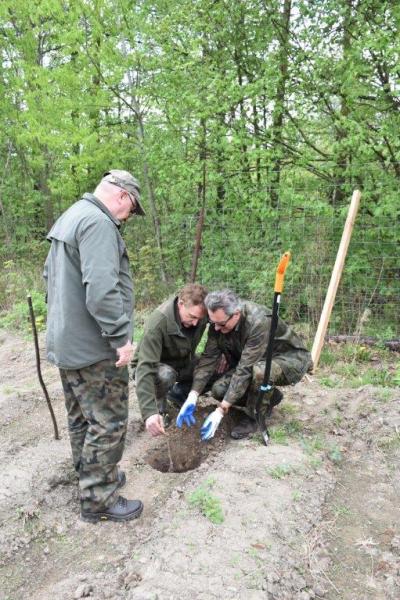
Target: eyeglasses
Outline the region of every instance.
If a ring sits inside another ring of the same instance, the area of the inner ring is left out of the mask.
[[[136,201],[134,200],[132,200],[132,196],[131,193],[126,190],[123,190],[127,193],[131,203],[132,207],[130,213],[132,215],[136,213],[137,209]]]
[[[136,213],[137,209],[136,200],[132,200],[132,196],[130,192],[129,192],[118,184],[114,182],[109,181],[108,183],[110,183],[113,185],[114,185],[125,192],[128,196],[132,206],[130,213],[132,215]]]
[[[221,327],[225,327],[228,322],[232,319],[235,313],[234,313],[228,317],[225,321],[221,322],[217,322],[213,321],[209,318],[208,317],[208,322],[213,325],[216,326]]]

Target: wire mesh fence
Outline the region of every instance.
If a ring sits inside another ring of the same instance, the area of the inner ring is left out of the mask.
[[[196,279],[212,289],[231,288],[241,296],[267,305],[272,303],[275,272],[281,254],[288,249],[292,254],[292,261],[287,271],[281,310],[282,317],[292,324],[302,322],[306,335],[313,336],[317,328],[345,222],[350,199],[350,195],[343,203],[334,205],[322,202],[313,205],[290,201],[270,209],[240,205],[232,207],[206,209]],[[361,208],[357,217],[329,325],[328,334],[370,335],[386,341],[400,336],[400,270],[398,232],[391,216],[380,215],[377,221],[372,212]],[[189,280],[196,233],[197,215],[183,214],[163,225],[163,234],[170,242],[164,252],[167,268],[173,265],[177,276],[172,277],[174,284]],[[136,280],[139,297],[142,289],[141,273]]]

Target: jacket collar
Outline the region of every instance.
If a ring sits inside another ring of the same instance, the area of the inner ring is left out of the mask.
[[[91,193],[85,193],[81,198],[89,202],[90,202],[96,206],[109,217],[112,222],[119,228],[120,228],[121,224],[120,220],[114,217],[107,207],[96,197]]]
[[[160,306],[160,310],[165,316],[167,320],[167,333],[169,334],[183,336],[181,329],[182,324],[181,324],[179,316],[176,305],[177,300],[178,296],[173,296],[168,299]]]

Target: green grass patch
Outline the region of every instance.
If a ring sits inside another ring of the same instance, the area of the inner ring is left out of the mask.
[[[275,479],[282,479],[287,476],[291,473],[293,472],[293,468],[289,465],[283,464],[285,465],[279,465],[273,468],[268,469],[267,471],[270,476]]]
[[[324,450],[326,446],[326,443],[322,437],[317,435],[313,437],[302,437],[301,442],[301,447],[303,448],[307,455],[311,456],[317,452]]]
[[[339,447],[336,445],[334,445],[330,447],[328,454],[328,456],[332,463],[339,464],[343,461],[343,454]]]
[[[284,415],[291,416],[296,415],[294,414],[298,413],[299,409],[296,405],[289,403],[282,403],[279,407],[280,412]]]
[[[377,444],[379,448],[385,452],[392,452],[398,450],[400,447],[400,432],[395,432],[394,434],[389,436],[385,436],[380,439]]]
[[[32,329],[29,313],[29,308],[27,300],[23,300],[15,303],[11,309],[0,317],[0,328],[18,330],[26,334],[30,333]],[[44,293],[36,291],[32,291],[31,296],[37,331],[43,331],[46,326],[47,307]]]
[[[274,443],[284,445],[288,445],[288,436],[287,432],[284,427],[274,427],[269,431],[270,435],[270,438]]]
[[[203,515],[211,522],[214,524],[221,524],[224,520],[223,512],[220,500],[211,494],[210,491],[216,481],[211,478],[201,485],[192,493],[187,497],[188,503],[192,506],[198,508]]]
[[[327,376],[323,376],[318,379],[318,380],[321,385],[325,387],[332,388],[336,387],[338,384],[339,383],[332,378],[332,377]]]

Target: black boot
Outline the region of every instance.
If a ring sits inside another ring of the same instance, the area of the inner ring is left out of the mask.
[[[170,388],[167,394],[167,400],[174,406],[178,408],[182,408],[181,407],[187,398],[187,397],[191,389],[191,383],[181,383],[177,382]]]
[[[81,509],[81,519],[87,522],[96,523],[100,521],[114,521],[119,522],[131,520],[137,518],[141,515],[144,506],[140,500],[128,500],[120,495],[113,506],[97,512],[87,511]]]
[[[272,413],[273,408],[279,404],[282,400],[283,399],[283,395],[281,391],[277,388],[273,388],[273,389],[267,410],[266,411],[265,416],[266,418],[270,418]]]

